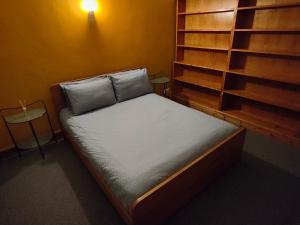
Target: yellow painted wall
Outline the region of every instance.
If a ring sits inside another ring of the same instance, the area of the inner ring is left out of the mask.
[[[95,74],[140,66],[145,66],[153,73],[161,71],[170,75],[174,53],[175,31],[175,0],[157,0],[153,1],[135,0],[99,0],[102,9],[96,14],[96,24],[88,24],[87,14],[80,9],[80,0],[20,0],[16,1],[1,1],[0,6],[0,107],[17,106],[19,99],[25,99],[29,102],[40,98],[47,101],[56,129],[59,126],[54,118],[53,107],[49,93],[49,86],[56,82]],[[0,149],[12,144],[1,120],[0,125]]]

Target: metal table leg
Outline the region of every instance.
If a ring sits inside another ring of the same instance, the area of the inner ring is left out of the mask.
[[[18,153],[18,156],[21,157],[21,151],[18,146],[16,141],[10,129],[10,128],[7,123],[5,119],[3,117],[4,122],[6,127],[13,142]]]
[[[52,134],[53,138],[54,138],[56,143],[58,143],[58,140],[55,134],[51,121],[48,113],[48,110],[45,104],[46,113],[49,124]]]
[[[43,159],[45,160],[45,155],[43,151],[39,142],[38,137],[35,131],[31,121],[27,122],[29,123],[32,133],[36,142],[38,146],[38,148],[40,152]]]
[[[164,88],[163,86],[164,92],[163,90],[164,97],[167,97],[167,83],[164,83]]]

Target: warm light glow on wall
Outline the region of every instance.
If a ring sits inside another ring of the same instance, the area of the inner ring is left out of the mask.
[[[97,0],[82,0],[82,9],[87,12],[92,12],[97,11],[99,6]]]

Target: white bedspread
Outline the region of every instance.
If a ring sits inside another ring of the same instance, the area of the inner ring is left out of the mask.
[[[61,120],[64,127],[71,136],[80,144],[82,152],[105,177],[116,196],[122,200],[125,205],[130,205],[140,196],[164,179],[187,163],[191,161],[219,142],[227,137],[237,129],[237,127],[226,122],[161,97],[155,94],[150,94],[137,98],[79,116],[73,116],[68,109],[61,110]]]

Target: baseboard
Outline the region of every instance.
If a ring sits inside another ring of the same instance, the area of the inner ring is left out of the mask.
[[[14,150],[15,146],[14,145],[10,145],[8,146],[7,146],[0,148],[0,155],[1,153],[2,152],[6,152],[12,150]]]

